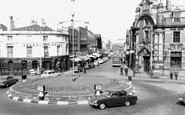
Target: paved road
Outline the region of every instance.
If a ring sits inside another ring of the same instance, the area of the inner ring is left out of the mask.
[[[1,94],[0,103],[0,115],[114,115],[168,115],[181,115],[185,113],[185,111],[184,106],[183,106],[176,104],[179,94],[183,93],[183,89],[185,89],[185,86],[181,83],[176,83],[157,80],[147,80],[143,78],[134,78],[133,82],[132,83],[136,88],[136,95],[137,95],[139,99],[137,104],[129,107],[125,107],[123,106],[119,107],[115,107],[109,108],[105,110],[94,109],[87,105],[70,105],[66,106],[52,105],[41,105],[37,104],[20,102],[8,99],[6,93],[7,89],[5,88],[0,89],[0,96]],[[96,68],[92,70],[87,70],[88,74],[92,74],[97,73],[106,75],[109,77],[116,77],[120,79],[127,79],[127,77],[125,76],[120,76],[119,73],[119,68],[114,68],[110,65],[112,61],[110,61],[97,68]],[[112,76],[111,72],[119,74],[116,76]]]

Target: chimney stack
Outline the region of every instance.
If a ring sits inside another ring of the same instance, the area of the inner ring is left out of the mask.
[[[10,16],[10,30],[11,32],[14,28],[14,25],[13,16]]]

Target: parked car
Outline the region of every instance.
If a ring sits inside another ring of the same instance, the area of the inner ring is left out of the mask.
[[[104,62],[104,60],[102,59],[100,59],[98,60],[100,64],[103,64]]]
[[[90,62],[92,63],[89,63],[89,69],[94,68],[95,68],[94,62]]]
[[[105,91],[100,95],[95,95],[91,97],[89,101],[89,105],[93,107],[99,107],[101,109],[105,109],[107,107],[112,106],[116,106],[121,105],[130,106],[131,104],[135,104],[138,99],[137,96],[131,95],[129,95],[126,91],[122,90],[123,91]]]
[[[31,75],[37,75],[37,71],[35,69],[31,69],[29,70],[30,74]]]
[[[1,76],[0,79],[0,86],[3,87],[8,87],[17,83],[18,81],[18,80],[16,77],[15,79],[13,75],[8,75],[6,76]]]
[[[79,66],[76,66],[74,69],[75,74],[76,73],[83,72],[83,67]]]
[[[98,60],[97,59],[94,63],[95,66],[98,66],[98,62],[100,64]]]
[[[60,77],[62,75],[59,73],[57,73],[53,70],[46,70],[41,74],[41,78],[50,77]]]
[[[179,103],[183,105],[185,105],[185,93],[183,94],[179,97]]]

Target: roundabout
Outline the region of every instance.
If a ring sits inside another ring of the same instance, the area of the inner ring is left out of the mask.
[[[106,76],[96,75],[87,75],[83,74],[76,76],[76,77],[75,81],[72,80],[72,76],[71,75],[67,75],[59,77],[45,78],[39,78],[31,80],[27,80],[26,82],[21,82],[12,86],[7,93],[8,93],[8,97],[14,100],[22,101],[31,103],[48,104],[53,104],[64,105],[72,103],[73,104],[88,104],[88,98],[95,94],[94,85],[99,84],[103,85],[102,86],[102,91],[111,89],[122,90],[129,90],[133,87],[129,84],[125,83],[125,81],[121,81],[117,79],[109,78],[104,77]],[[39,100],[39,95],[38,86],[45,86],[45,95],[43,100]]]

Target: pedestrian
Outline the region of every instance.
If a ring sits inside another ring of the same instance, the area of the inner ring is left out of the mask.
[[[87,74],[86,73],[86,67],[84,65],[83,69],[83,73]]]
[[[173,71],[171,69],[170,74],[170,78],[172,81],[173,77]]]
[[[174,74],[176,81],[178,77],[178,73],[175,69]]]
[[[136,71],[134,67],[133,70],[133,77],[135,77]]]
[[[126,66],[125,69],[124,68],[126,76],[128,75],[128,68]]]
[[[123,75],[123,65],[121,65],[120,68],[120,75]]]

